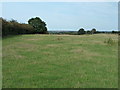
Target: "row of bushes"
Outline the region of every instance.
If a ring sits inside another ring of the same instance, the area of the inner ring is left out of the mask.
[[[0,23],[2,23],[2,37],[10,35],[15,35],[24,34],[28,34],[35,33],[34,29],[31,25],[27,24],[25,24],[19,23],[15,20],[8,21],[2,18],[0,18]]]

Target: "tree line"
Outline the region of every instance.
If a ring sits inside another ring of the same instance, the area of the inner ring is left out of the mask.
[[[0,24],[2,24],[2,27],[1,26],[0,28],[2,28],[2,34],[1,33],[2,37],[4,37],[9,35],[13,35],[28,34],[49,34],[47,33],[54,34],[64,34],[77,35],[90,34],[105,33],[107,32],[100,32],[98,31],[94,28],[91,30],[86,31],[82,28],[80,28],[77,32],[71,31],[63,32],[65,31],[59,32],[48,32],[47,30],[46,23],[39,18],[40,17],[34,17],[36,18],[32,18],[28,20],[28,24],[22,23],[20,23],[13,19],[8,21],[9,20],[6,20],[2,18],[0,18]],[[109,33],[118,34],[120,31],[113,31]]]
[[[62,31],[58,30],[54,31],[49,31],[49,34],[59,34],[57,35],[62,34],[75,35],[80,35],[89,34],[87,35],[94,34],[102,34],[100,33],[105,34],[119,34],[120,32],[120,31],[98,31],[94,28],[90,30],[85,30],[82,28],[81,28],[77,31]]]
[[[87,34],[96,34],[97,32],[95,28],[94,28],[90,31],[91,30],[86,31],[82,28],[78,30],[78,35]]]
[[[0,18],[0,23],[2,23],[2,37],[4,37],[9,35],[13,35],[28,34],[37,34],[35,33],[43,34],[47,34],[48,32],[47,33],[47,28],[45,22],[43,21],[38,17],[34,18],[32,18],[28,20],[28,24],[22,23],[20,23],[13,19],[8,21],[2,18]]]
[[[110,32],[104,31],[97,31],[94,27],[92,30],[88,30],[86,31],[82,28],[80,29],[79,29],[77,33],[78,35],[87,34],[97,34],[101,33],[112,34],[119,34],[120,32],[120,31],[108,31]]]

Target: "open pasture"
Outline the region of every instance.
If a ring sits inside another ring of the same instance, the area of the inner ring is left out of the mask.
[[[57,88],[117,88],[118,86],[118,46],[117,42],[118,42],[118,35],[106,34],[82,35],[40,35],[38,34],[34,35],[30,34],[32,35],[20,35],[3,39],[3,55],[2,59],[3,77],[3,88]],[[110,37],[113,41],[109,44],[107,41]]]

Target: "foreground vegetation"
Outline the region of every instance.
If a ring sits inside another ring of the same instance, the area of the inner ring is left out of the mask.
[[[118,63],[118,58],[117,39],[118,39],[117,35],[107,34],[85,35],[39,35],[36,34],[32,35],[20,35],[3,39],[3,62],[2,60],[3,66],[3,88],[21,88],[19,87],[26,88],[100,88],[117,88],[118,75],[117,67]]]

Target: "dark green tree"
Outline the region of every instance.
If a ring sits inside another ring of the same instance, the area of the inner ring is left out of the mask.
[[[92,34],[95,34],[96,33],[96,29],[94,27],[91,31]]]
[[[87,30],[89,31],[86,31],[86,34],[91,34],[91,31]]]
[[[80,35],[85,34],[85,30],[82,28],[78,30],[78,35]]]
[[[32,18],[28,20],[28,23],[33,26],[34,30],[35,28],[35,33],[46,34],[47,32],[47,30],[46,23],[43,21],[38,17],[34,18]]]

